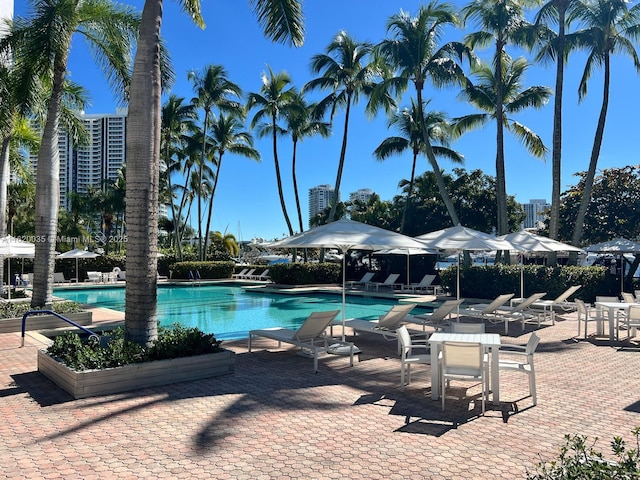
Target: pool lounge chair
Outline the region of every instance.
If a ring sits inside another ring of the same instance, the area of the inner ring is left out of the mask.
[[[435,331],[443,329],[449,325],[452,312],[465,300],[463,299],[459,299],[457,300],[448,300],[444,302],[436,309],[432,313],[416,315],[412,316],[416,323],[423,325],[423,332],[427,326],[431,326]]]
[[[254,269],[250,269],[249,271],[242,275],[237,278],[241,279],[248,279],[252,276],[253,276],[256,270],[256,268],[252,268]]]
[[[542,310],[532,310],[531,307],[534,303],[546,295],[546,292],[542,292],[533,294],[514,306],[501,306],[495,311],[495,315],[489,316],[489,321],[492,323],[496,323],[505,322],[505,334],[508,334],[508,325],[510,321],[520,321],[521,323],[522,331],[524,331],[525,322],[529,320],[536,319],[539,328],[542,319],[545,315],[546,311]]]
[[[265,269],[261,274],[257,275],[253,275],[249,277],[250,280],[259,281],[268,281],[270,280],[269,273],[269,269]]]
[[[318,357],[321,352],[327,353],[329,348],[338,344],[350,348],[350,365],[353,366],[354,347],[353,343],[341,341],[326,334],[326,330],[340,312],[340,310],[333,311],[313,312],[303,323],[297,330],[281,327],[253,330],[249,331],[248,350],[250,353],[252,349],[252,341],[254,337],[262,337],[278,341],[278,347],[282,343],[294,345],[301,349],[301,354],[312,357],[314,361],[314,372],[318,372]]]
[[[346,320],[344,325],[353,329],[355,334],[359,332],[367,332],[381,335],[388,340],[397,340],[397,329],[405,323],[410,322],[414,318],[408,314],[415,308],[416,304],[402,304],[400,305],[395,305],[385,314],[381,316],[376,320],[357,319],[357,318]],[[400,345],[398,345],[398,351],[400,354]]]
[[[393,290],[396,286],[402,287],[403,283],[395,283],[400,274],[391,274],[382,282],[367,282],[365,285],[365,289],[369,290],[369,287],[373,288],[375,286],[376,291],[379,291],[379,287],[383,286],[384,287],[388,287]]]
[[[433,287],[432,284],[436,277],[436,275],[430,274],[426,274],[419,283],[412,283],[408,285],[402,285],[402,291],[409,290],[413,293],[417,291],[424,291],[428,294],[430,290],[435,293],[434,285]]]
[[[65,277],[63,272],[54,272],[54,275],[53,282],[57,284],[66,283],[68,283],[68,281]]]
[[[232,279],[239,279],[243,277],[249,270],[250,269],[246,268],[244,269],[238,273],[236,273],[232,274]]]
[[[486,318],[493,317],[498,313],[498,309],[506,304],[515,294],[511,293],[509,294],[504,294],[499,296],[491,302],[487,304],[486,303],[480,304],[473,304],[464,309],[459,310],[459,314],[485,319]]]
[[[540,308],[550,311],[552,323],[555,324],[555,311],[560,310],[564,312],[571,312],[577,310],[577,304],[568,300],[575,292],[581,288],[581,285],[573,285],[556,298],[552,300],[539,300],[530,305],[534,308]],[[521,302],[523,300],[518,298],[517,302]],[[515,299],[512,303],[516,303]]]
[[[363,275],[363,277],[358,281],[350,281],[346,282],[346,286],[349,288],[354,288],[357,286],[366,286],[366,284],[370,282],[375,274],[375,272],[368,272]]]

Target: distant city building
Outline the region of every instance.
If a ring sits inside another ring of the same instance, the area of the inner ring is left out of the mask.
[[[331,205],[334,193],[334,188],[330,185],[326,184],[317,186],[309,189],[309,223],[311,227],[311,219]]]
[[[366,204],[374,193],[371,189],[367,188],[363,188],[349,194],[349,199],[352,203],[357,200],[362,202]]]
[[[522,225],[522,229],[536,229],[542,227],[547,216],[547,212],[551,206],[545,199],[531,199],[528,203],[522,204],[526,215],[525,219]]]

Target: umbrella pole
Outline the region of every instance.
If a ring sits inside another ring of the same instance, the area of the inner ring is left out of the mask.
[[[460,298],[460,252],[459,250],[457,257],[457,283],[456,287],[457,297],[456,299],[459,300]]]
[[[524,284],[523,267],[523,254],[520,254],[521,272],[520,287],[521,285],[521,298],[524,299]]]
[[[346,323],[345,325],[346,319],[346,295],[345,291],[346,279],[346,251],[343,250],[342,273],[342,341],[344,342],[346,337],[345,333]]]

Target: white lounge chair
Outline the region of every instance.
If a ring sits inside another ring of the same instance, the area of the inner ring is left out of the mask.
[[[419,283],[412,283],[408,285],[403,285],[401,290],[409,290],[413,293],[415,293],[417,289],[419,291],[426,291],[428,294],[430,290],[434,293],[434,288],[432,284],[436,277],[436,275],[430,274],[426,274]]]
[[[539,308],[550,311],[552,323],[555,324],[555,310],[557,309],[566,312],[575,311],[577,308],[575,303],[568,300],[575,292],[581,288],[581,285],[573,285],[566,290],[559,296],[552,300],[539,300],[533,303],[530,307]]]
[[[55,283],[67,283],[68,281],[65,277],[63,272],[54,272],[54,276],[53,281]]]
[[[374,285],[377,292],[381,286],[391,288],[392,290],[397,286],[402,287],[403,283],[395,283],[399,276],[399,274],[391,274],[382,282],[367,282],[364,287],[368,290],[371,286],[373,289]]]
[[[452,312],[465,300],[463,299],[458,300],[448,300],[444,302],[436,309],[432,313],[415,315],[413,317],[416,321],[416,323],[421,323],[424,331],[426,326],[431,326],[437,331],[449,325]]]
[[[355,286],[361,286],[365,285],[371,281],[375,274],[375,272],[368,272],[363,275],[363,277],[358,281],[350,281],[346,282],[346,286],[350,288],[355,288]]]
[[[256,268],[252,268],[254,269],[251,269],[247,272],[241,276],[237,277],[240,279],[248,279],[252,276],[253,276],[256,270]]]
[[[536,319],[539,328],[542,319],[545,315],[545,311],[538,310],[534,310],[530,308],[534,303],[546,295],[546,292],[533,294],[514,306],[501,306],[495,311],[495,315],[488,318],[491,323],[501,323],[503,320],[505,324],[505,334],[508,334],[508,325],[510,321],[520,321],[523,332],[525,323],[527,320]]]
[[[87,276],[88,278],[84,281],[87,282],[98,283],[102,282],[102,274],[101,272],[93,271],[89,271],[87,272]]]
[[[249,277],[250,280],[259,281],[266,281],[270,280],[269,273],[269,269],[265,269],[261,274],[257,275],[253,275]]]
[[[345,321],[344,325],[350,327],[354,330],[354,334],[358,332],[368,332],[382,335],[387,340],[397,339],[397,330],[402,324],[412,320],[413,317],[407,315],[415,308],[416,304],[400,304],[394,306],[385,314],[381,316],[377,320],[351,319]],[[398,353],[400,353],[400,346],[398,343]]]
[[[243,277],[249,270],[250,269],[246,268],[244,269],[238,273],[236,273],[232,274],[231,278],[234,279],[239,279]]]
[[[278,347],[282,343],[294,345],[300,348],[302,354],[311,356],[314,360],[314,371],[318,372],[318,357],[319,353],[328,351],[328,348],[339,344],[350,348],[350,365],[353,366],[354,347],[353,343],[339,340],[326,334],[326,330],[340,312],[340,310],[333,311],[313,312],[297,330],[281,327],[253,330],[249,331],[248,350],[250,353],[252,349],[252,341],[254,337],[263,337],[278,341]]]
[[[464,309],[459,310],[459,315],[465,315],[482,318],[488,318],[492,316],[495,316],[498,309],[503,306],[515,295],[511,293],[501,295],[491,302],[487,304],[486,303],[480,304],[473,304]]]

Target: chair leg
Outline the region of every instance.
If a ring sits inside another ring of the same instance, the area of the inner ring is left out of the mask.
[[[531,397],[532,395],[533,405],[536,406],[537,404],[536,386],[535,379],[535,372],[532,364],[531,366],[531,370],[529,374],[529,386]]]

